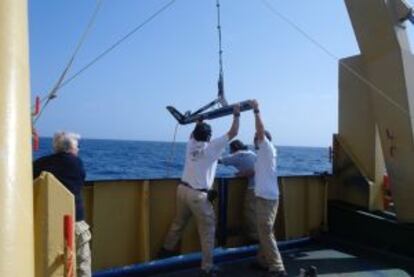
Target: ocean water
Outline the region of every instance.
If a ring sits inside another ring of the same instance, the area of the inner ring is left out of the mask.
[[[79,154],[84,163],[87,174],[87,180],[153,179],[166,178],[180,178],[184,165],[185,143],[176,143],[174,144],[167,142],[111,140],[81,139],[80,144],[80,150]],[[329,152],[328,148],[277,146],[278,154],[278,176],[307,175],[317,174],[326,171],[331,172],[331,165],[329,161]],[[41,138],[39,150],[33,153],[33,158],[35,159],[52,153],[52,140],[49,138]],[[231,167],[227,167],[219,165],[217,171],[217,176],[232,176],[236,171]]]

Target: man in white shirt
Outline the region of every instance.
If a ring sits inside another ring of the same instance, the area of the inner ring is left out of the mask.
[[[257,224],[259,239],[259,251],[257,257],[260,265],[268,270],[265,276],[287,276],[281,256],[279,251],[277,245],[273,230],[278,208],[279,200],[279,191],[277,179],[276,164],[276,150],[274,146],[271,142],[272,139],[270,133],[266,131],[260,115],[259,106],[256,100],[252,100],[251,103],[254,112],[255,118],[256,133],[254,139],[255,146],[257,150],[257,158],[255,166],[255,188],[256,202]]]
[[[250,242],[257,242],[258,240],[256,217],[255,198],[254,187],[255,189],[254,180],[254,168],[256,160],[256,155],[253,151],[249,150],[247,146],[243,144],[240,140],[235,140],[230,143],[230,155],[225,156],[219,160],[219,164],[220,163],[227,166],[234,166],[237,170],[237,176],[242,177],[248,177],[248,186],[246,190],[243,208],[243,214],[244,222],[243,226],[244,232],[246,236]]]
[[[218,160],[221,154],[230,141],[238,134],[239,127],[240,107],[238,104],[233,111],[233,122],[229,131],[224,135],[215,139],[210,141],[211,135],[211,128],[208,124],[201,122],[197,123],[187,144],[185,165],[181,181],[177,189],[176,208],[176,214],[165,240],[163,247],[160,252],[159,256],[167,256],[175,250],[181,238],[182,233],[191,215],[195,216],[197,227],[201,242],[202,253],[201,276],[216,276],[216,271],[213,264],[213,255],[215,235],[215,214],[212,203],[208,200],[208,192],[212,189]]]

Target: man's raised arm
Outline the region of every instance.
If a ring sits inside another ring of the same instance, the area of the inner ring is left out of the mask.
[[[238,135],[239,128],[240,108],[240,105],[238,104],[234,106],[233,111],[233,121],[230,129],[227,134],[230,141],[231,140]]]
[[[253,108],[253,110],[255,117],[255,123],[257,138],[259,141],[263,141],[265,136],[265,130],[263,122],[260,115],[259,105],[257,101],[258,100],[251,100],[251,104]]]

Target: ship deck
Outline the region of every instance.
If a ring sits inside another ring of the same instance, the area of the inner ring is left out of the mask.
[[[318,271],[318,276],[414,276],[414,263],[407,259],[400,257],[392,256],[387,253],[383,253],[348,245],[340,245],[336,243],[313,243],[307,246],[299,248],[282,251],[283,259],[289,276],[298,276],[301,268],[306,268],[310,266],[316,266]],[[260,276],[261,272],[251,267],[253,257],[219,263],[220,271],[219,276],[236,276],[241,277]],[[201,271],[197,268],[193,268],[179,271],[153,275],[151,276],[163,277],[167,276],[172,277],[183,277],[198,276]]]
[[[374,248],[327,234],[315,238],[292,241],[283,241],[279,243],[288,276],[298,276],[301,268],[316,267],[319,276],[414,276],[414,259],[410,256],[403,256],[394,254],[383,249]],[[127,266],[122,268],[99,272],[95,272],[94,277],[133,277],[137,276],[174,277],[186,277],[199,276],[200,272],[199,266],[201,257],[201,253],[188,254],[142,264]],[[235,276],[240,277],[261,276],[263,272],[251,267],[258,246],[247,246],[241,248],[215,249],[215,257],[216,263],[220,269],[219,276]]]

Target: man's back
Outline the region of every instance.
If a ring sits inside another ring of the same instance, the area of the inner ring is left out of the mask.
[[[256,154],[250,150],[239,150],[239,151],[224,157],[220,160],[222,164],[232,166],[236,168],[239,172],[254,171],[255,164],[256,160]],[[252,177],[249,177],[249,188],[253,188],[254,186],[254,176],[250,176]]]
[[[197,141],[191,138],[187,145],[185,166],[182,178],[183,181],[188,183],[196,189],[210,189],[212,184],[213,183],[217,165],[217,161],[228,142],[228,135],[223,136],[215,139],[210,142],[203,142]]]
[[[67,153],[58,153],[47,156],[40,158],[34,162],[33,167],[33,174],[34,178],[38,177],[42,171],[46,171],[51,173],[70,191],[74,194],[75,198],[76,210],[76,221],[83,220],[84,216],[83,211],[83,205],[81,195],[82,188],[84,184],[85,176],[85,172],[82,161],[74,155]]]
[[[255,166],[255,189],[256,195],[265,199],[270,199],[274,200],[279,198],[279,190],[277,182],[277,177],[276,150],[272,143],[265,137],[263,141],[259,143],[259,148],[257,151],[257,160]]]
[[[221,159],[221,163],[225,165],[229,165],[234,166],[237,170],[242,171],[251,170],[249,169],[254,169],[254,165],[256,160],[256,154],[250,150],[241,150],[234,153],[224,157]]]

